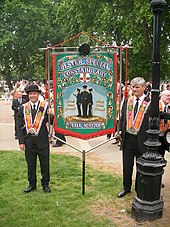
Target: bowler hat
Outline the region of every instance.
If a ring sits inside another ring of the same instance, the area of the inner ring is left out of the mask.
[[[37,92],[41,93],[41,91],[40,91],[38,86],[34,84],[30,85],[29,86],[26,90],[27,95],[29,92]]]
[[[83,85],[83,88],[87,88],[87,85]]]

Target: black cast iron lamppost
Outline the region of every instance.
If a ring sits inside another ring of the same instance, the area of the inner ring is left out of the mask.
[[[147,131],[148,139],[145,143],[147,150],[137,161],[137,189],[136,187],[137,195],[132,204],[132,217],[137,221],[150,221],[155,220],[162,217],[163,208],[164,204],[162,197],[160,195],[163,170],[166,165],[166,161],[158,152],[158,147],[161,145],[158,139],[159,135],[159,102],[160,70],[160,50],[161,28],[161,16],[164,8],[167,4],[165,0],[151,0],[151,7],[154,13],[153,36],[153,58],[152,79],[151,102],[151,115],[149,119],[149,130]]]

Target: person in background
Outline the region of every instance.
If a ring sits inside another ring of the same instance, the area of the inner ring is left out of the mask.
[[[10,91],[8,85],[4,85],[4,94],[5,102],[7,105],[10,101]]]
[[[28,193],[36,189],[37,178],[36,175],[36,171],[37,155],[39,158],[42,178],[41,183],[44,193],[50,193],[51,191],[49,185],[50,180],[49,161],[49,142],[47,126],[48,119],[48,115],[52,116],[52,112],[51,109],[48,109],[48,104],[45,100],[41,102],[38,100],[40,92],[39,87],[35,84],[29,85],[26,91],[29,97],[29,101],[24,104],[20,106],[19,111],[17,115],[17,127],[19,146],[21,150],[25,151],[25,156],[27,164],[28,174],[28,178],[29,186],[23,192]]]
[[[169,150],[169,148],[167,144],[165,143],[164,136],[165,131],[170,127],[170,90],[164,90],[160,95],[159,109],[160,111],[160,128],[159,141],[161,142],[161,146],[159,146],[158,151],[163,157],[164,157],[166,149],[168,152]]]
[[[50,100],[50,104],[53,115],[53,117],[51,119],[51,125],[52,131],[51,129],[51,134],[53,134],[53,130],[55,135],[55,136],[59,138],[60,139],[56,139],[55,145],[54,143],[52,146],[53,147],[60,147],[64,145],[65,143],[63,142],[66,142],[66,139],[64,134],[58,132],[56,126],[55,114],[54,107],[54,100],[53,93],[51,93]],[[63,141],[58,140],[61,139]],[[53,143],[52,139],[51,142],[52,143]]]
[[[17,99],[19,97],[17,95],[20,90],[21,92],[20,87],[20,83],[18,82],[16,82],[14,86],[12,92],[11,90],[11,94],[13,98],[13,99]]]
[[[23,92],[19,91],[17,93],[17,97],[18,98],[14,99],[13,98],[12,105],[11,107],[14,112],[14,117],[15,127],[15,131],[14,136],[15,134],[15,139],[18,139],[17,132],[17,116],[19,109],[20,106],[26,102],[28,101],[22,97],[22,93]]]

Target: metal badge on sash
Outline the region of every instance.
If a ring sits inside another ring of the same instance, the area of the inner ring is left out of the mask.
[[[164,132],[165,131],[161,130],[159,136],[164,136]]]
[[[31,135],[35,135],[35,131],[34,128],[30,128],[28,131],[28,135],[30,132]]]
[[[133,127],[132,127],[126,131],[128,132],[128,133],[133,135],[137,135],[137,130]]]

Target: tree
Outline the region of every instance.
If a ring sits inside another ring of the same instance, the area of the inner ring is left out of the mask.
[[[147,80],[151,79],[152,59],[152,28],[153,14],[150,7],[150,1],[146,0],[126,0],[122,1],[118,0],[113,1],[109,0],[101,0],[95,1],[86,0],[88,1],[79,0],[78,2],[75,0],[61,0],[57,9],[57,17],[58,23],[62,25],[61,30],[62,35],[67,38],[72,36],[84,30],[92,34],[104,42],[112,43],[114,41],[119,45],[129,45],[133,47],[129,51],[129,73],[131,78],[137,75],[141,75]],[[169,11],[167,8],[163,14],[162,37],[162,46],[161,50],[162,62],[161,74],[162,78],[166,77],[170,65],[169,58],[169,50],[168,45],[170,36]],[[168,4],[170,0],[166,0]],[[67,12],[67,17],[64,13]]]
[[[0,61],[0,71],[3,76],[5,76],[9,84],[10,78],[12,72],[18,73],[18,78],[31,79],[33,78],[36,71],[35,64],[33,64],[33,60],[39,52],[39,48],[47,46],[47,43],[52,43],[55,36],[55,40],[60,40],[59,35],[53,28],[54,24],[53,23],[52,13],[53,5],[50,0],[28,1],[15,0],[11,1],[5,0],[1,6],[0,19],[1,23],[0,34],[0,53],[2,57]],[[44,62],[44,58],[41,58],[40,66],[43,66]],[[45,72],[44,75],[45,78]]]

